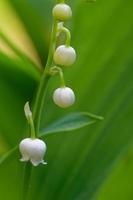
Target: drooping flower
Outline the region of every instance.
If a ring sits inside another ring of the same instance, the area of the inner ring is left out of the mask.
[[[73,47],[68,46],[70,47],[68,47],[64,45],[60,45],[59,48],[58,46],[54,54],[54,62],[59,65],[66,66],[70,66],[75,62],[76,58],[76,53]]]
[[[33,165],[36,166],[40,164],[40,163],[44,164],[48,164],[45,162],[44,162],[43,158],[45,154],[47,148],[45,143],[42,140],[38,139],[26,138],[22,140],[19,145],[19,148],[22,155],[21,161],[28,161],[30,160]]]
[[[53,12],[53,17],[57,20],[61,21],[65,21],[69,20],[72,16],[72,11],[69,5],[68,5],[64,3],[58,3],[60,4],[56,4],[53,9],[52,14]]]
[[[60,87],[62,88],[58,88],[54,91],[53,96],[53,100],[55,103],[55,104],[59,106],[59,107],[66,108],[74,104],[75,100],[75,95],[72,89],[68,87]]]

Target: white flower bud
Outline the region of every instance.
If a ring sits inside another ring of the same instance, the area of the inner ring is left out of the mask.
[[[69,5],[68,5],[64,3],[60,3],[56,5],[55,5],[52,12],[53,13],[53,17],[57,20],[61,21],[65,21],[69,20],[72,16],[72,11]]]
[[[22,155],[21,161],[26,161],[30,160],[33,165],[36,166],[40,164],[40,163],[44,164],[48,164],[45,162],[44,162],[43,158],[46,151],[46,145],[43,141],[39,139],[26,138],[22,140],[19,145],[19,148]]]
[[[75,61],[76,59],[76,53],[74,49],[75,48],[64,46],[66,45],[62,45],[58,47],[57,48],[54,54],[54,62],[59,65],[68,66],[72,65]]]
[[[68,87],[61,87],[63,88],[58,88],[54,91],[53,95],[53,99],[54,103],[60,107],[65,108],[71,106],[73,103],[74,105],[75,99],[75,95],[72,89]]]

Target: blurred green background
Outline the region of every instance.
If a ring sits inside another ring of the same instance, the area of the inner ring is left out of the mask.
[[[73,10],[73,19],[66,25],[70,28],[72,35],[72,44],[75,48],[78,56],[77,61],[73,66],[65,70],[65,77],[68,86],[74,89],[76,96],[76,103],[71,109],[63,110],[55,106],[52,101],[52,92],[58,85],[58,78],[54,78],[50,81],[45,102],[41,123],[42,128],[51,122],[67,113],[74,111],[86,111],[98,114],[104,116],[104,121],[97,123],[86,128],[68,133],[54,134],[45,138],[48,147],[46,158],[48,165],[34,168],[32,177],[29,200],[113,200],[133,200],[133,189],[132,191],[133,180],[133,73],[133,1],[115,0],[99,0],[95,3],[88,3],[83,0],[68,0],[67,3],[70,4]],[[23,107],[26,101],[32,101],[35,95],[36,89],[40,79],[41,71],[45,65],[49,44],[50,34],[52,23],[51,11],[54,4],[54,0],[1,0],[0,3],[0,104],[0,157],[17,144],[24,136],[24,131],[26,126],[26,122],[23,111]],[[21,195],[22,181],[24,164],[19,162],[20,154],[16,152],[0,166],[0,200],[21,200]],[[8,41],[2,36],[6,35]]]

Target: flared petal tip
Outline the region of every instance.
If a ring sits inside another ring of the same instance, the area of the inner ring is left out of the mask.
[[[22,162],[25,162],[29,160],[29,158],[22,158],[24,157],[20,158],[21,163]]]
[[[44,160],[41,162],[43,165],[47,165],[47,161],[46,163]]]
[[[37,161],[31,160],[31,162],[33,165],[34,166],[38,166],[40,164],[46,165],[48,163],[43,160],[41,161]]]

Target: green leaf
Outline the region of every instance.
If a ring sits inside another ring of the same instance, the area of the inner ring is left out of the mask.
[[[0,164],[0,176],[1,178],[0,183],[0,187],[1,197],[6,200],[10,199],[9,198],[13,200],[21,199],[22,192],[21,194],[22,186],[22,172],[23,166],[21,162],[19,161],[20,157],[20,153],[19,155],[18,151],[14,151],[11,155],[5,158],[7,159],[3,158],[2,164]],[[8,194],[7,191],[7,182],[8,184]],[[15,189],[17,191],[14,193]]]
[[[39,73],[38,65],[37,67],[36,64],[22,51],[12,42],[14,41],[11,41],[1,30],[0,32],[0,39],[5,42],[5,43],[17,56],[25,62],[25,64],[33,68],[35,69],[33,70],[35,70],[38,75]]]
[[[115,199],[126,200],[124,199],[130,200],[132,196],[132,188],[133,172],[132,174],[133,168],[133,151],[132,144],[131,142],[128,148],[130,150],[125,151],[123,156],[122,159],[120,159],[117,165],[114,169],[112,173],[110,173],[107,179],[102,186],[97,197],[97,200],[110,200]],[[117,187],[117,191],[116,189]]]
[[[18,59],[14,59],[9,57],[5,54],[1,52],[0,53],[0,66],[1,64],[0,71],[1,75],[4,75],[9,78],[14,77],[16,80],[18,76],[18,79],[21,79],[21,76],[25,76],[29,79],[31,79],[34,83],[34,81],[37,82],[40,80],[40,74],[31,64],[24,61],[22,61]],[[24,82],[23,84],[25,84]]]
[[[4,164],[4,162],[5,162],[13,156],[18,149],[18,146],[17,146],[13,148],[6,153],[2,156],[0,158],[0,165]]]
[[[12,147],[12,146],[16,145],[16,142],[18,142],[24,131],[26,122],[25,120],[23,108],[26,101],[30,99],[33,93],[33,90],[36,86],[39,78],[35,71],[31,69],[28,70],[26,69],[27,65],[24,65],[24,62],[18,61],[15,60],[10,58],[2,53],[0,53],[0,106],[0,135],[1,135],[7,149]]]
[[[84,112],[76,112],[78,113],[73,113],[66,115],[68,116],[63,117],[60,119],[47,126],[47,127],[40,131],[40,135],[41,137],[45,135],[50,134],[62,132],[65,132],[74,130],[79,129],[94,123],[99,120],[103,120],[103,117],[98,116],[90,113]]]
[[[47,21],[45,17],[45,21],[43,20],[42,19],[38,12],[28,3],[23,1],[24,0],[12,0],[11,4],[14,8],[16,12],[22,21],[25,27],[25,28],[29,35],[32,40],[33,44],[34,44],[42,62],[45,66],[46,57],[47,53],[46,46],[47,48],[47,43],[46,38],[48,33],[49,25],[46,24]]]

